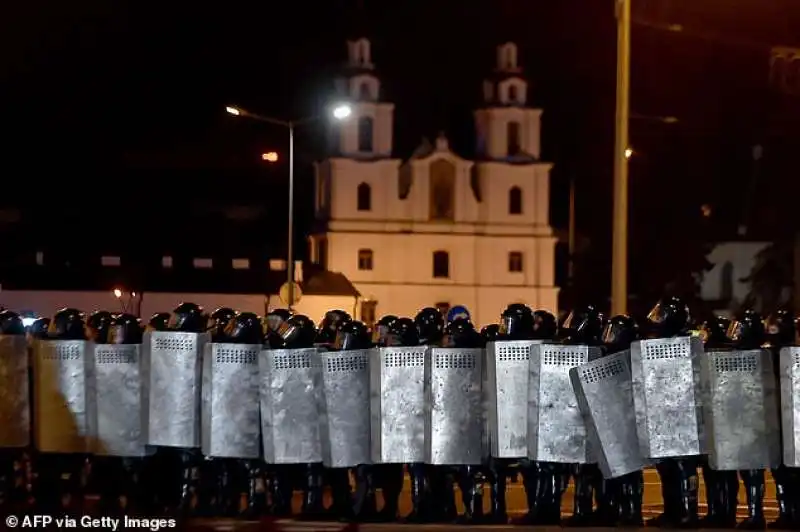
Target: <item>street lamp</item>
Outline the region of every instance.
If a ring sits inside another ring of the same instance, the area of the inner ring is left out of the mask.
[[[294,302],[294,236],[293,223],[294,213],[294,131],[295,127],[313,122],[321,118],[319,115],[299,120],[289,121],[252,113],[241,108],[233,106],[226,106],[225,111],[234,116],[244,116],[262,122],[280,126],[287,128],[289,135],[289,181],[288,204],[288,223],[287,278],[288,305],[291,311]],[[331,108],[331,114],[334,119],[341,121],[351,116],[353,107],[345,103],[341,103]],[[277,153],[275,158],[277,161]]]

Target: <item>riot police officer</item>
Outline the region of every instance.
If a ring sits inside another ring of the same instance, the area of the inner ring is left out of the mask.
[[[279,333],[282,324],[288,320],[293,315],[288,309],[276,309],[267,314],[266,319],[266,334],[264,344],[276,350],[282,343],[282,339]]]
[[[739,480],[735,471],[712,470],[708,462],[707,456],[702,456],[701,461],[701,467],[704,479],[707,503],[707,514],[702,521],[703,526],[727,528],[735,526],[738,501]],[[732,343],[728,335],[730,320],[723,316],[717,316],[704,323],[700,329],[700,335],[704,343],[704,348],[706,352],[732,349]]]
[[[601,480],[600,485],[598,507],[598,522],[605,526],[616,526],[637,527],[643,525],[642,510],[644,480],[642,471],[637,471],[609,480]],[[638,326],[632,317],[625,315],[618,315],[611,318],[605,326],[602,338],[605,356],[612,355],[630,349],[631,344],[639,338]]]
[[[4,368],[0,380],[0,386],[5,394],[3,398],[4,404],[0,406],[4,419],[10,420],[3,429],[3,434],[0,438],[0,507],[12,512],[27,501],[26,479],[24,475],[25,451],[30,444],[30,399],[28,359],[24,323],[17,313],[3,309],[0,313],[0,344],[2,348],[4,360],[0,361]]]
[[[600,491],[602,478],[596,464],[573,464],[565,467],[573,477],[575,482],[573,515],[564,522],[569,526],[582,526],[594,524],[593,504],[595,493]],[[570,345],[587,345],[591,347],[601,346],[604,327],[603,316],[594,305],[587,305],[581,308],[571,311],[561,326],[561,330],[564,343]],[[566,489],[566,481],[556,487],[557,505],[560,509],[561,501],[560,494]],[[558,464],[556,469],[565,469]],[[564,478],[557,474],[556,478]]]
[[[694,457],[664,459],[655,465],[660,477],[664,507],[664,513],[648,522],[650,526],[674,525],[685,526],[695,526],[698,520],[697,461]],[[681,298],[673,296],[660,300],[649,313],[643,325],[646,338],[651,339],[688,336],[691,322],[691,318],[688,306]]]
[[[758,349],[766,342],[766,333],[763,318],[755,310],[746,309],[739,320],[731,321],[728,334],[734,349],[741,350],[749,350]],[[764,529],[766,524],[763,512],[763,500],[765,493],[765,470],[742,470],[739,474],[744,484],[748,510],[748,518],[740,524],[738,528],[753,529]]]
[[[796,528],[800,525],[800,503],[798,499],[800,495],[800,472],[795,468],[790,468],[782,464],[771,471],[776,487],[776,494],[779,514],[777,520],[770,524],[771,528],[783,529]],[[769,316],[766,321],[766,327],[767,343],[764,345],[772,351],[776,379],[780,383],[780,349],[797,345],[797,334],[796,321],[790,312],[781,309]]]

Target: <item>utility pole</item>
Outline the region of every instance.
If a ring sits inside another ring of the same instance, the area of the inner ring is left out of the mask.
[[[626,156],[628,144],[630,64],[631,0],[616,0],[617,36],[616,118],[616,126],[614,160],[612,269],[611,311],[613,315],[627,313],[628,290],[627,286],[628,238],[628,160]]]

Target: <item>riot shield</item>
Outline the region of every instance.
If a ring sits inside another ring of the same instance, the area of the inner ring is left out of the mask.
[[[7,335],[0,335],[0,424],[3,428],[0,432],[0,448],[17,448],[30,446],[30,407],[27,345],[25,336]]]
[[[145,411],[146,441],[147,445],[183,448],[196,448],[201,446],[200,428],[201,408],[201,374],[203,349],[209,338],[209,334],[171,331],[150,331],[144,334],[143,352],[144,358],[144,369],[148,378],[148,398]]]
[[[93,402],[94,395],[90,359],[91,343],[81,340],[35,340],[33,343],[34,441],[37,451],[49,453],[91,453],[96,429],[93,425],[96,414],[96,406]]]
[[[371,463],[370,446],[370,399],[368,361],[370,350],[355,350],[351,351],[321,352],[322,383],[323,399],[320,419],[323,462],[326,467],[344,468]]]
[[[571,369],[600,357],[602,353],[600,348],[577,345],[538,344],[532,347],[529,366],[529,399],[527,407],[527,454],[531,460],[560,463],[587,463],[590,459],[587,453],[587,439],[584,421],[577,404],[577,400],[569,373]]]
[[[498,458],[516,459],[528,457],[528,424],[527,420],[529,388],[529,363],[532,346],[542,342],[539,340],[489,342],[487,346],[484,391],[487,410],[487,429],[491,456]]]
[[[323,462],[320,433],[320,420],[322,396],[321,387],[321,361],[317,347],[291,350],[262,350],[259,355],[259,369],[261,416],[264,460],[272,464],[297,464]]]
[[[703,355],[703,346],[700,338],[687,336],[663,339],[651,339],[634,342],[631,347],[631,366],[634,402],[638,433],[643,456],[652,459],[698,455],[703,452],[702,405],[700,375],[700,359]]]
[[[202,378],[202,388],[201,449],[204,456],[219,458],[257,459],[260,455],[259,384],[258,356],[263,346],[226,343],[207,343],[204,348]]]
[[[712,469],[733,471],[771,468],[780,465],[780,428],[778,424],[778,395],[771,353],[766,350],[748,350],[744,351],[721,351],[709,352],[701,360],[701,377],[704,384],[703,416],[708,447],[709,464]]]
[[[432,465],[480,465],[486,454],[484,432],[485,427],[482,388],[482,371],[483,349],[451,348],[432,348],[430,356],[426,362],[426,371],[425,462]]]
[[[96,344],[93,350],[92,362],[95,379],[97,414],[97,435],[93,451],[97,455],[131,457],[146,455],[144,417],[147,395],[146,379],[142,368],[142,346],[138,344]]]
[[[597,461],[604,478],[615,478],[639,470],[648,465],[646,458],[641,454],[636,425],[629,357],[630,351],[624,351],[619,353],[595,360],[570,370],[570,375],[578,406],[584,420],[590,456]]]
[[[372,350],[369,360],[370,382],[371,449],[372,461],[376,463],[420,463],[425,461],[426,448],[425,443],[425,425],[426,407],[425,384],[425,364],[430,348],[423,346],[417,347],[388,347]]]
[[[781,349],[779,357],[780,370],[780,380],[783,463],[789,467],[800,467],[800,347],[788,347]]]

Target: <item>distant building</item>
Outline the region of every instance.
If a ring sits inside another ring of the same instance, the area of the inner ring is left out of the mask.
[[[727,315],[745,300],[750,290],[750,285],[742,280],[750,275],[756,263],[757,254],[769,246],[771,242],[753,241],[731,241],[718,243],[707,257],[709,262],[713,265],[711,269],[703,274],[700,293],[702,299],[710,304],[716,314]]]
[[[353,103],[353,117],[335,126],[336,155],[317,165],[316,217],[320,227],[310,237],[312,263],[347,276],[362,296],[358,316],[368,323],[385,314],[408,316],[429,305],[445,309],[456,304],[467,306],[476,324],[494,323],[508,303],[518,302],[556,312],[558,289],[554,282],[555,238],[549,223],[549,181],[552,164],[540,160],[541,110],[527,106],[528,87],[519,64],[516,44],[508,43],[498,47],[496,72],[484,85],[484,106],[475,112],[478,161],[468,161],[453,153],[444,134],[431,143],[425,140],[407,162],[393,157],[393,104],[381,100],[380,81],[375,74],[368,39],[349,42],[349,71],[339,82],[340,94]]]

